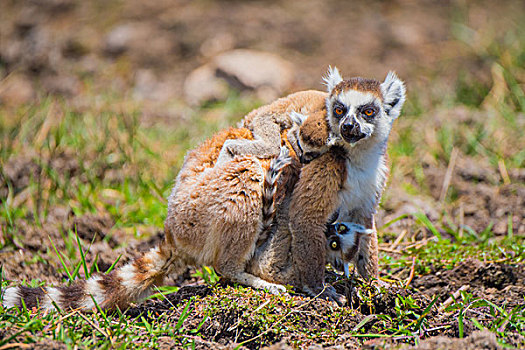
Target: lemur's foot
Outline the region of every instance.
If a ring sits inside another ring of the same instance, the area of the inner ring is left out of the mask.
[[[269,283],[263,288],[266,290],[270,293],[276,295],[278,295],[286,292],[286,287],[282,285],[278,284]]]
[[[310,296],[314,297],[337,303],[338,306],[343,306],[347,303],[347,299],[344,295],[337,293],[334,287],[330,285],[325,285],[325,286],[312,289],[304,288]]]

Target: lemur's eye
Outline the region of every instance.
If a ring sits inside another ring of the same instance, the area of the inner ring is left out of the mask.
[[[337,250],[339,247],[339,245],[337,241],[332,241],[330,244],[330,246],[333,250]]]
[[[363,112],[365,116],[369,117],[373,117],[375,114],[375,110],[371,108],[368,108]]]
[[[346,226],[342,224],[338,226],[337,231],[340,235],[341,234],[345,233],[346,229]]]
[[[345,112],[344,108],[343,108],[340,106],[335,106],[334,110],[334,114],[339,117],[343,116],[344,112]]]

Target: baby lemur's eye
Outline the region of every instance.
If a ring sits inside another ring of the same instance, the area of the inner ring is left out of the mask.
[[[330,245],[331,249],[336,250],[339,248],[339,243],[337,241],[333,240],[334,241],[331,241]]]
[[[345,225],[341,224],[340,224],[337,229],[337,231],[339,234],[343,234],[346,233],[347,227]]]
[[[370,108],[366,108],[368,109],[365,109],[363,113],[364,113],[365,116],[369,117],[373,117],[375,114],[376,113],[374,109]]]

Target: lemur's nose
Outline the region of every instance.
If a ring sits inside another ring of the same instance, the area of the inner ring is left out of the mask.
[[[341,126],[341,132],[344,134],[350,133],[353,130],[354,126],[355,125],[350,122],[344,122]]]

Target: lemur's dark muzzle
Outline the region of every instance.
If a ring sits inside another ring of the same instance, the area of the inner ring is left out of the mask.
[[[366,134],[363,133],[359,124],[358,123],[354,123],[352,122],[354,121],[349,118],[340,126],[340,131],[341,135],[345,141],[350,143],[354,143],[366,137]]]

